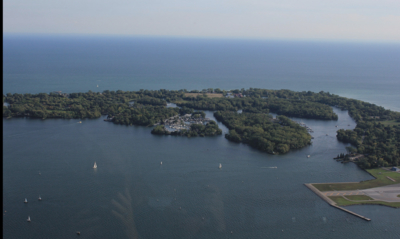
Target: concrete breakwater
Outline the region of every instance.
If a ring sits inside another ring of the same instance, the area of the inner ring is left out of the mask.
[[[330,205],[336,208],[346,212],[360,218],[366,220],[366,221],[370,221],[372,220],[368,218],[358,214],[346,209],[339,206],[332,200],[328,197],[326,196],[322,193],[316,188],[311,184],[303,184],[320,197]]]

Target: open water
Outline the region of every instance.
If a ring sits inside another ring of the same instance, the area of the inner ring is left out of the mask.
[[[331,207],[302,184],[316,182],[339,182],[369,180],[371,176],[353,164],[339,164],[331,158],[344,151],[346,145],[338,142],[335,137],[336,125],[343,129],[354,128],[356,124],[345,111],[334,109],[339,116],[339,121],[295,120],[305,123],[314,130],[313,145],[282,155],[268,155],[244,145],[227,141],[223,136],[196,138],[151,135],[148,127],[114,125],[101,119],[87,120],[43,120],[22,118],[3,120],[3,238],[75,238],[78,230],[81,238],[380,238],[400,238],[400,210],[382,206],[352,206],[347,209],[373,219],[367,222]],[[151,89],[258,88],[324,91],[372,102],[394,110],[400,110],[399,101],[400,49],[398,45],[255,41],[176,39],[62,37],[3,36],[3,93],[33,93],[57,91],[72,92]],[[26,222],[28,215],[32,220],[31,224]],[[96,160],[98,169],[92,168]],[[226,127],[219,124],[226,133]],[[25,197],[29,203],[22,203]],[[40,194],[42,201],[37,200]]]

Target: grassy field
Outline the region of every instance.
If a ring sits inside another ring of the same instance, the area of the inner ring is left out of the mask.
[[[368,172],[376,178],[376,179],[361,182],[349,183],[335,183],[315,184],[311,184],[320,191],[331,191],[338,190],[336,191],[347,190],[351,190],[364,189],[383,186],[400,183],[400,173],[390,171],[380,168],[376,169],[372,169],[366,170]],[[387,178],[387,176],[397,181],[394,182]]]
[[[219,98],[223,97],[223,94],[221,93],[206,93],[204,94],[208,96],[206,97],[213,98]],[[188,97],[197,97],[199,95],[203,95],[203,93],[185,93],[185,96]]]
[[[354,205],[367,204],[384,205],[397,208],[400,208],[400,202],[396,202],[392,203],[380,201],[368,201],[368,200],[360,202],[361,201],[356,202],[350,201],[341,196],[330,196],[329,198],[336,202],[338,206],[345,206]],[[352,198],[351,200],[353,200]]]
[[[347,195],[343,197],[349,200],[359,201],[363,200],[361,201],[370,200],[374,200],[374,199],[368,196],[364,195]]]
[[[390,125],[391,126],[396,125],[400,125],[400,122],[398,122],[395,120],[390,120],[386,121],[378,121],[384,125]]]

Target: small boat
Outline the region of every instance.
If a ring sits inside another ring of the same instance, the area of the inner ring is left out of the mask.
[[[99,87],[98,84],[97,87]]]
[[[41,172],[39,172],[39,175],[41,175]]]
[[[79,235],[80,235],[80,231],[77,231],[76,234]]]
[[[310,155],[307,155],[307,158],[310,158]]]
[[[24,203],[28,203],[27,198],[25,198]]]
[[[97,167],[97,165],[95,161],[93,168],[96,169]]]
[[[31,222],[30,216],[28,216],[27,222]]]
[[[220,162],[219,167],[220,170],[222,168],[222,164]]]
[[[38,200],[41,201],[42,199],[40,196],[40,194]]]
[[[161,160],[160,165],[162,165],[162,161]]]

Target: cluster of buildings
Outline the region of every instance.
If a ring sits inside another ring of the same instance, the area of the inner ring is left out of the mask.
[[[238,94],[234,93],[236,94],[228,92],[225,97],[228,98],[242,98],[246,96],[244,95],[240,94],[242,93],[236,93]]]
[[[182,116],[178,115],[177,115],[164,120],[164,125],[166,130],[171,131],[179,131],[183,129],[189,130],[191,124],[199,124],[206,125],[210,120],[209,118],[195,117],[192,116],[192,114],[186,114]]]
[[[115,116],[108,115],[106,119],[103,120],[105,121],[112,122]]]
[[[68,97],[70,95],[67,93],[62,93],[62,91],[54,91],[53,93],[60,95],[64,97]]]

